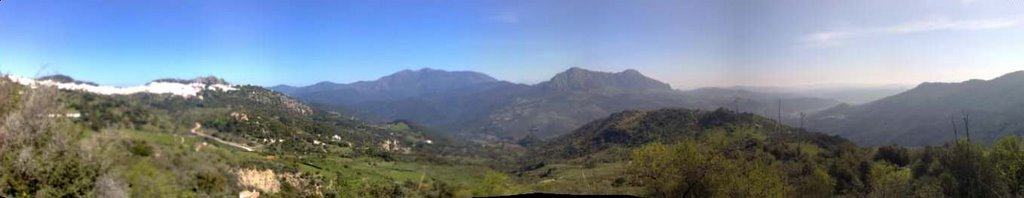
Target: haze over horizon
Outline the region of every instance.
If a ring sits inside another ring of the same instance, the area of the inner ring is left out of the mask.
[[[170,1],[18,1],[0,1],[0,65],[0,71],[23,76],[58,73],[101,84],[124,86],[140,84],[159,78],[187,78],[212,74],[236,83],[270,86],[281,84],[301,86],[326,81],[344,83],[374,79],[405,69],[433,68],[452,71],[478,71],[502,80],[530,84],[541,82],[570,67],[611,72],[632,69],[681,89],[715,86],[895,85],[914,85],[921,82],[957,82],[972,79],[989,79],[1024,68],[1024,57],[1014,53],[1024,51],[1024,16],[1019,11],[1024,2],[978,0],[856,1],[603,1],[429,1],[425,0],[363,1]]]

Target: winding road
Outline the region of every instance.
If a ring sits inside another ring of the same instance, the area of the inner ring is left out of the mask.
[[[248,147],[241,144],[226,141],[219,138],[208,135],[199,131],[200,128],[202,127],[200,123],[196,122],[194,128],[191,129],[190,132],[195,135],[207,138],[212,139],[220,143],[235,147],[241,149],[251,152],[255,150],[254,148]]]

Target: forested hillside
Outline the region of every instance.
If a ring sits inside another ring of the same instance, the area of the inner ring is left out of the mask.
[[[170,94],[141,93],[126,95],[107,95],[75,90],[59,90],[54,87],[37,85],[26,86],[13,82],[5,76],[0,81],[0,115],[3,121],[0,132],[0,196],[69,197],[221,197],[261,194],[273,197],[441,197],[503,194],[515,192],[506,176],[491,167],[487,149],[466,150],[469,144],[434,135],[428,130],[401,122],[373,124],[339,116],[332,112],[314,109],[284,95],[255,86],[237,86],[232,90],[204,90],[192,97]],[[191,79],[173,83],[192,83]]]
[[[1024,138],[1017,136],[1005,136],[989,147],[964,140],[941,145],[910,149],[894,145],[877,147],[859,147],[842,138],[779,125],[775,122],[752,114],[739,114],[726,110],[706,111],[679,109],[664,109],[653,111],[626,111],[591,123],[565,136],[536,148],[537,155],[546,157],[542,160],[527,160],[530,165],[523,168],[519,174],[554,187],[552,191],[576,193],[595,191],[613,193],[629,192],[654,197],[948,197],[1014,197],[1024,195],[1024,154]]]

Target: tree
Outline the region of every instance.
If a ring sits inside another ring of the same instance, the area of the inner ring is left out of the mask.
[[[1019,197],[1024,195],[1024,137],[1010,136],[1006,136],[996,141],[993,145],[990,155],[994,163],[996,171],[1001,178],[1010,194],[1014,197]]]
[[[836,181],[832,176],[827,173],[827,171],[810,161],[804,161],[799,164],[786,164],[782,167],[790,166],[791,167],[798,167],[796,178],[791,181],[789,185],[794,187],[793,194],[804,197],[826,197],[833,196],[835,188]]]
[[[707,180],[712,168],[708,162],[708,157],[697,151],[695,143],[691,141],[683,141],[673,146],[657,143],[651,144],[636,150],[631,165],[628,170],[633,175],[647,188],[648,194],[654,197],[704,197],[709,196],[710,190]]]
[[[510,183],[508,175],[493,171],[488,171],[485,176],[482,182],[473,189],[473,195],[483,195],[487,196],[500,195],[505,195],[515,193],[515,191]]]
[[[836,180],[835,192],[839,194],[858,194],[866,192],[868,184],[865,179],[867,171],[862,167],[868,165],[863,153],[859,150],[855,148],[849,148],[836,151],[836,156],[829,167],[829,174],[833,176]]]
[[[785,177],[780,173],[773,158],[762,151],[752,151],[748,153],[740,153],[735,156],[725,153],[736,150],[738,145],[746,145],[742,138],[711,136],[712,140],[704,140],[698,141],[687,139],[673,145],[667,145],[658,143],[650,144],[639,149],[634,153],[633,160],[627,170],[646,187],[649,195],[653,197],[784,197],[792,190],[786,187]]]
[[[875,160],[883,160],[899,167],[907,166],[910,162],[910,158],[908,149],[895,145],[889,145],[878,148],[874,157]]]
[[[713,174],[714,195],[717,197],[786,197],[789,191],[785,184],[785,179],[773,165],[772,161],[764,160],[756,160],[748,161],[731,159],[729,160],[716,160],[716,166],[723,167]]]
[[[17,104],[17,108],[5,115],[0,127],[0,175],[0,196],[73,197],[89,196],[93,194],[96,179],[101,173],[99,165],[86,157],[79,147],[70,131],[68,121],[52,116],[61,114],[62,105],[57,99],[59,95],[55,87],[39,87],[25,91],[24,100]],[[0,98],[8,98],[12,96],[5,96]]]
[[[879,162],[881,163],[876,163],[872,166],[870,175],[872,190],[869,197],[875,197],[886,198],[891,197],[895,198],[902,197],[907,197],[911,196],[911,174],[909,169],[897,167],[896,165],[886,162]]]
[[[939,162],[943,167],[938,175],[942,181],[943,188],[947,196],[956,197],[997,197],[1002,191],[1001,180],[992,161],[984,155],[984,148],[979,145],[963,142],[946,146],[946,153],[939,158]]]

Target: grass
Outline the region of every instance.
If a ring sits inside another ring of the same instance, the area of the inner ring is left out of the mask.
[[[639,195],[643,190],[639,187],[635,187],[626,183],[626,179],[625,169],[628,162],[617,162],[615,163],[603,163],[597,164],[592,167],[587,167],[582,165],[560,164],[552,164],[536,170],[530,171],[524,174],[531,178],[523,182],[529,183],[528,187],[538,192],[559,193],[586,194],[612,194]],[[545,177],[539,177],[550,170],[551,172]]]
[[[131,193],[142,195],[181,195],[187,197],[195,196],[190,189],[185,189],[183,184],[189,184],[190,172],[203,166],[209,169],[226,171],[255,164],[263,164],[272,167],[285,168],[306,174],[323,176],[324,181],[334,181],[338,174],[364,181],[401,183],[405,182],[424,183],[434,180],[441,181],[461,189],[469,189],[482,182],[487,172],[492,170],[484,166],[462,165],[441,165],[418,162],[398,161],[385,161],[379,158],[363,157],[352,158],[334,154],[314,155],[291,153],[266,154],[258,152],[248,152],[212,142],[202,138],[185,133],[173,133],[130,130],[112,130],[99,133],[117,133],[129,141],[140,141],[153,147],[153,154],[149,156],[134,155],[125,157],[114,167],[120,171],[127,184],[140,191]],[[204,142],[209,143],[197,152],[195,148]],[[347,152],[352,152],[350,148],[339,148]],[[466,196],[469,190],[465,190],[461,195]]]
[[[384,161],[379,159],[362,157],[358,158],[347,158],[341,157],[329,156],[324,158],[306,159],[308,163],[316,166],[316,167],[305,165],[301,170],[312,173],[321,172],[339,172],[343,174],[351,174],[370,179],[390,179],[399,182],[409,181],[414,182],[419,182],[422,177],[435,179],[459,186],[471,186],[481,181],[484,177],[484,173],[490,169],[485,167],[477,166],[455,165],[438,165],[422,163],[393,161]]]
[[[306,175],[316,175],[326,185],[335,184],[339,176],[344,180],[357,180],[363,188],[391,184],[406,185],[410,183],[428,187],[438,181],[454,187],[457,197],[467,197],[486,182],[487,172],[494,174],[495,170],[482,165],[440,164],[404,160],[388,161],[373,157],[351,157],[333,152],[328,154],[248,152],[224,145],[220,145],[204,138],[192,135],[185,131],[173,132],[148,129],[137,130],[121,129],[98,132],[86,131],[79,136],[85,139],[114,138],[113,149],[125,149],[142,144],[151,148],[152,152],[107,152],[105,158],[113,162],[111,168],[131,194],[148,197],[157,196],[187,197],[208,196],[234,196],[243,188],[232,185],[235,180],[229,179],[224,190],[208,194],[195,192],[196,186],[200,186],[198,175],[207,174],[222,175],[227,178],[234,178],[231,172],[239,168],[273,169],[277,172],[302,173]],[[508,192],[542,192],[596,194],[636,194],[633,188],[611,185],[621,177],[624,163],[610,163],[587,168],[580,165],[557,164],[545,167],[539,170],[555,169],[549,178],[510,177]],[[352,152],[352,148],[329,146],[331,151]],[[208,143],[200,149],[195,148],[204,142]],[[552,177],[552,181],[540,182]]]

